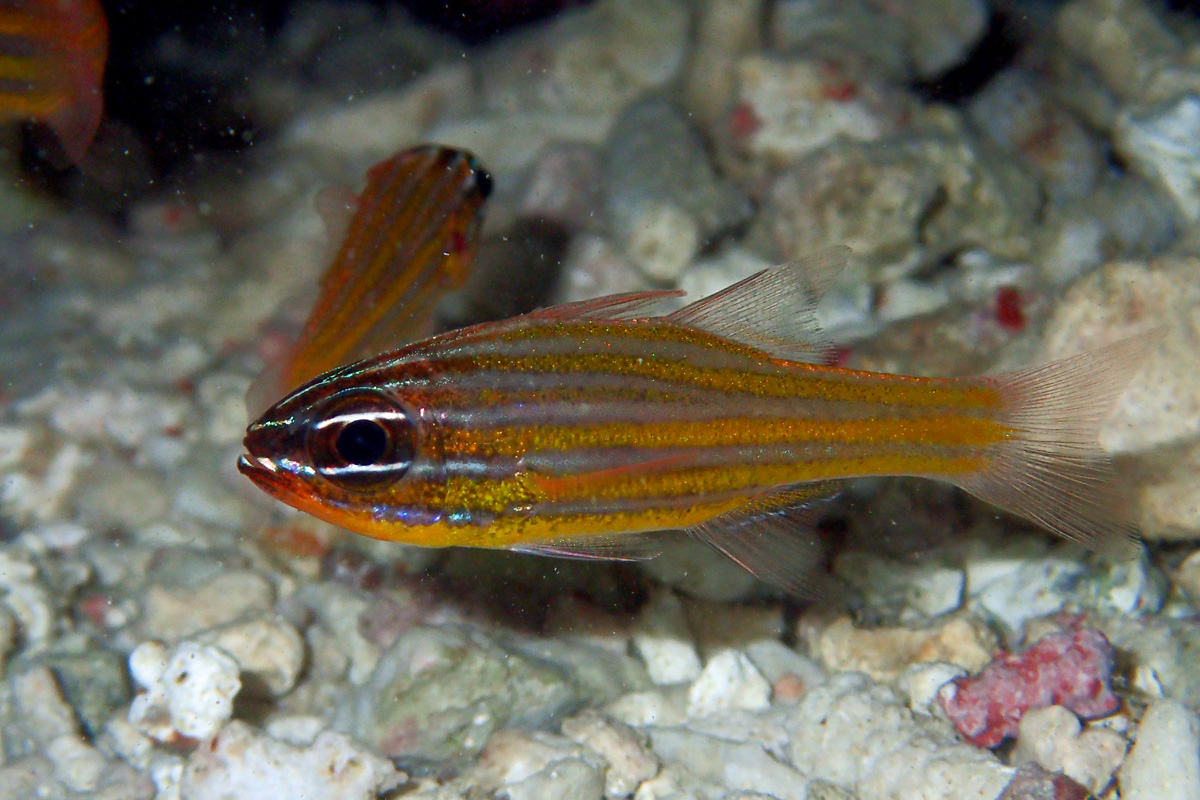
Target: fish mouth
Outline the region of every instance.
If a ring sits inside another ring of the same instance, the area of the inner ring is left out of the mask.
[[[256,424],[249,428],[242,444],[247,452],[239,456],[237,463],[238,470],[267,493],[281,499],[287,496],[296,481],[295,476],[281,468],[276,458],[269,454],[274,451],[272,437],[265,435],[269,432]]]

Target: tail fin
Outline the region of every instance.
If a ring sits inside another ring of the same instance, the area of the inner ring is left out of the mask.
[[[955,481],[960,487],[983,500],[1031,520],[1057,534],[1114,557],[1129,557],[1136,551],[1137,540],[1129,512],[1128,497],[1098,440],[1099,430],[1119,396],[1162,335],[1153,330],[1089,352],[1027,370],[978,379],[999,390],[1006,404],[1001,420],[1013,430],[1012,438],[1000,446],[988,468]]]

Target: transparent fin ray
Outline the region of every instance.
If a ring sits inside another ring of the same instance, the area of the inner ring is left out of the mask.
[[[840,491],[840,482],[827,481],[794,486],[762,497],[743,507],[687,529],[688,534],[714,548],[758,578],[797,596],[811,599],[835,593],[837,583],[821,572],[825,555],[824,548],[815,530],[820,503]]]
[[[511,546],[510,550],[523,553],[555,557],[591,560],[644,561],[653,559],[662,552],[658,537],[648,534],[612,534],[608,535],[594,535],[542,540]]]
[[[978,379],[998,389],[1007,405],[1001,420],[1013,429],[1012,438],[1000,446],[987,469],[955,480],[956,485],[985,501],[1033,521],[1059,535],[1114,557],[1127,558],[1137,551],[1137,541],[1130,515],[1128,498],[1098,440],[1099,429],[1119,396],[1161,337],[1160,331],[1151,331],[1092,351],[1023,371]]]
[[[656,290],[654,291],[632,292],[612,295],[586,300],[562,304],[531,312],[530,317],[552,320],[587,319],[610,320],[626,320],[648,315],[654,308],[666,299],[683,296],[683,290]]]
[[[850,252],[849,248],[842,246],[823,250],[806,257],[761,271],[721,291],[692,303],[666,317],[677,324],[709,331],[764,350],[778,357],[810,363],[823,363],[829,356],[833,347],[819,326],[815,312],[819,301],[846,265]]]

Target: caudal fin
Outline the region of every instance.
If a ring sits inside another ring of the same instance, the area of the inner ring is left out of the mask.
[[[1125,558],[1136,552],[1137,538],[1130,517],[1128,495],[1098,442],[1098,432],[1119,396],[1162,336],[1155,330],[1082,354],[1023,371],[978,379],[1000,390],[1006,406],[1001,420],[1013,430],[1011,439],[998,447],[989,468],[955,480],[957,485],[981,499],[1040,524],[1055,533],[1107,554]]]

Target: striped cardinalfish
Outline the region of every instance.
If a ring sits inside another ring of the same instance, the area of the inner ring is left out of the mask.
[[[41,120],[54,131],[68,157],[77,164],[81,162],[98,128],[103,112],[102,82],[108,47],[108,30],[103,10],[98,0],[3,0],[0,4],[0,120]]]
[[[440,335],[321,375],[280,402],[249,427],[238,468],[266,492],[303,511],[367,536],[427,546],[479,546],[563,556],[635,559],[654,555],[652,531],[681,528],[762,578],[799,594],[814,594],[821,551],[811,530],[814,501],[837,491],[840,480],[861,476],[906,475],[948,480],[978,497],[1099,550],[1128,555],[1135,543],[1108,460],[1097,444],[1097,430],[1152,340],[1140,336],[1089,353],[1021,372],[973,378],[919,378],[822,366],[829,346],[815,324],[814,305],[848,257],[846,247],[771,269],[664,316],[648,313],[668,292],[624,294],[560,306]]]
[[[246,403],[255,414],[286,392],[328,370],[432,334],[435,307],[440,297],[464,284],[477,247],[482,204],[490,192],[491,178],[470,152],[435,146],[422,146],[401,152],[369,169],[364,190],[353,203],[354,210],[338,252],[321,279],[318,298],[297,339],[282,360],[269,366],[253,385]],[[326,212],[327,220],[337,212]],[[329,227],[339,227],[335,219]]]

